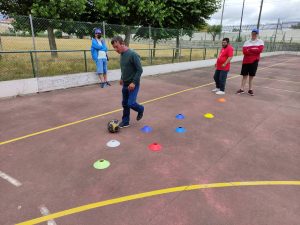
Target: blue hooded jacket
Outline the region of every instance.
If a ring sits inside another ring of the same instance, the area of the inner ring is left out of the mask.
[[[102,44],[102,46],[98,44],[98,41],[94,38],[92,39],[91,52],[92,58],[96,63],[98,59],[98,51],[101,50],[99,51],[103,51],[107,52],[107,47],[104,40],[101,40]]]

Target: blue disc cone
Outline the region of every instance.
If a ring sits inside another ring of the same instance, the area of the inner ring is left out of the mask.
[[[153,131],[152,127],[148,126],[144,126],[144,127],[140,129],[141,131],[145,133],[149,133]]]
[[[186,131],[187,130],[183,127],[177,127],[176,130],[177,133],[185,133]]]
[[[182,114],[177,114],[176,116],[176,120],[177,119],[181,120],[185,118],[186,117]]]

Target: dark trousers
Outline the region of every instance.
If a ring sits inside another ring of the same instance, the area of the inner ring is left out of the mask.
[[[136,102],[137,97],[139,90],[139,85],[136,85],[133,91],[129,91],[128,89],[128,85],[123,85],[122,92],[122,99],[123,113],[122,122],[127,123],[129,123],[130,119],[130,109],[132,109],[137,112],[139,113],[144,111],[144,106],[141,105]]]
[[[222,91],[224,92],[225,90],[226,81],[227,77],[229,71],[217,70],[216,70],[214,75],[214,79],[216,84],[216,88],[218,88]]]

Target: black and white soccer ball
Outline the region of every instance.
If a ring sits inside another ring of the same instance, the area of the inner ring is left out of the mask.
[[[107,126],[108,130],[110,133],[114,133],[119,132],[120,128],[119,125],[119,121],[115,119],[110,121],[109,121]]]

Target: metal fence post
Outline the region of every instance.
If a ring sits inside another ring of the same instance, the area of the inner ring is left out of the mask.
[[[173,64],[174,62],[174,48],[173,48],[172,61]]]
[[[106,36],[106,30],[105,21],[103,21],[103,37],[105,40]]]
[[[152,63],[152,57],[151,42],[151,25],[149,25],[149,61],[151,65]]]
[[[31,28],[32,36],[33,47],[34,51],[36,51],[35,37],[34,32],[34,28],[31,14],[29,14],[30,24]],[[36,60],[35,68],[36,66],[35,71],[35,76],[36,78],[36,73],[38,73],[38,62],[37,53],[35,52],[35,62]]]
[[[87,63],[86,50],[83,50],[84,54],[85,70],[85,72],[88,72]]]
[[[180,40],[180,37],[179,39],[179,53],[178,62],[180,62],[181,55],[182,51],[182,41],[184,40]],[[180,36],[182,39],[183,33],[183,28],[181,28],[180,32]]]
[[[32,51],[30,51],[30,55],[32,67],[33,75],[34,79],[36,76],[36,72],[34,62],[33,55]]]

